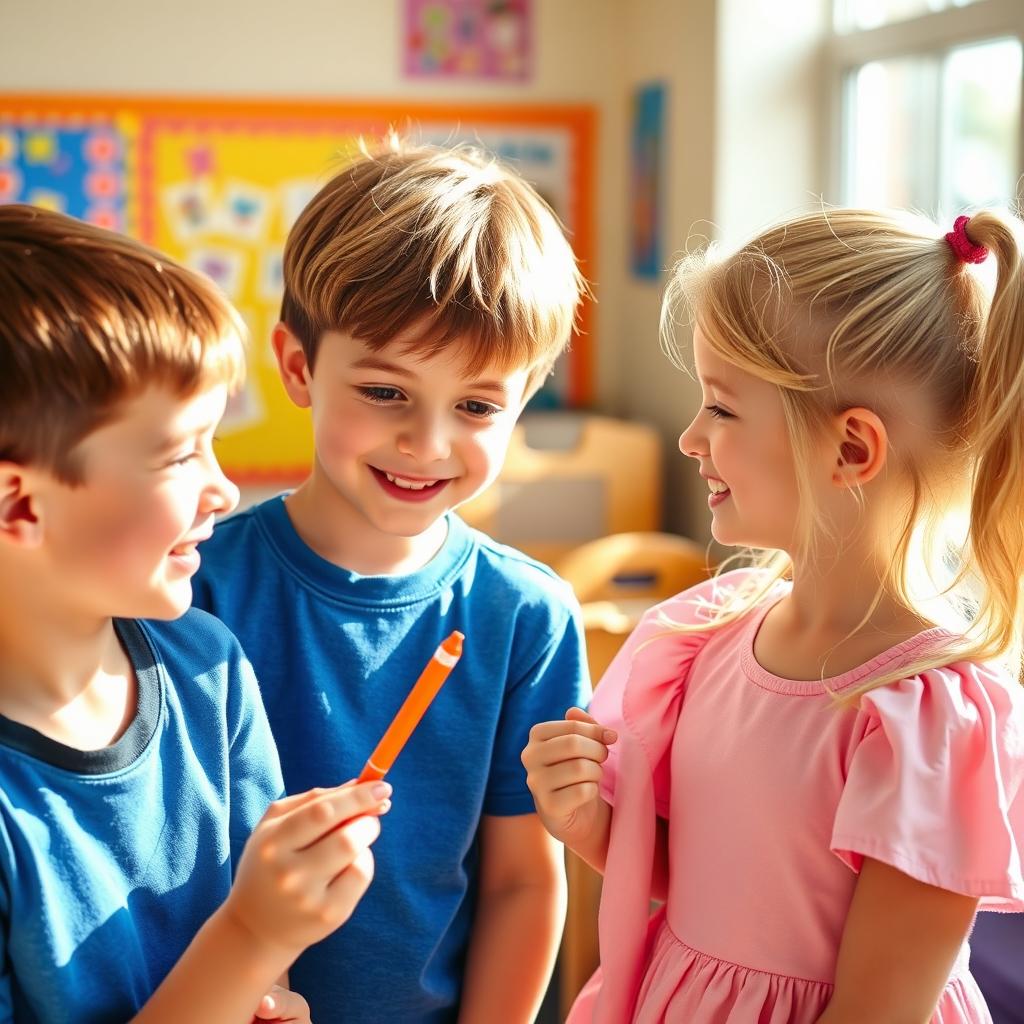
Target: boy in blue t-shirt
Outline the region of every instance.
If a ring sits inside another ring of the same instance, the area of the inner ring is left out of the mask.
[[[223,522],[205,545],[194,598],[235,630],[256,669],[289,792],[330,783],[358,772],[435,648],[455,628],[465,634],[464,655],[388,776],[398,797],[377,845],[375,885],[344,929],[308,950],[291,969],[291,984],[307,998],[317,1023],[440,1022],[527,1024],[535,1019],[553,964],[565,909],[562,852],[540,826],[519,759],[532,725],[588,699],[583,637],[571,589],[544,566],[469,529],[452,511],[485,488],[500,469],[516,419],[569,340],[584,283],[556,218],[527,183],[472,151],[419,148],[360,158],[331,180],[301,213],[285,244],[283,317],[272,338],[284,386],[296,405],[311,408],[316,453],[310,476],[298,489]]]
[[[189,608],[197,545],[238,498],[212,456],[212,433],[244,364],[237,316],[211,284],[137,243],[61,215],[22,206],[0,206],[0,715],[0,1021],[22,1024],[172,1024],[246,1024],[258,1020],[309,1021],[307,1004],[296,994],[272,987],[299,951],[345,921],[370,881],[374,840],[388,787],[354,786],[281,800],[281,771],[252,671],[233,636],[211,616]]]

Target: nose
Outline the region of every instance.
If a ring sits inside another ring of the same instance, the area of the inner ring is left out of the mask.
[[[200,504],[202,514],[224,515],[231,512],[238,504],[240,496],[239,489],[224,473],[215,457],[211,455],[209,478],[207,483],[203,490]]]
[[[679,437],[678,446],[681,453],[689,457],[697,459],[709,456],[707,439],[703,431],[699,427],[701,416],[699,412],[683,431]]]
[[[400,453],[424,464],[449,458],[451,451],[451,432],[447,414],[425,410],[412,416],[405,422],[399,435],[397,445]]]

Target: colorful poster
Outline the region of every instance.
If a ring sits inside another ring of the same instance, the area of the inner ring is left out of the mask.
[[[307,412],[294,408],[280,384],[269,341],[281,307],[283,241],[299,212],[327,179],[358,153],[361,138],[373,143],[384,138],[392,124],[408,124],[411,140],[444,145],[471,142],[511,164],[543,194],[567,228],[585,272],[591,279],[593,122],[590,110],[579,107],[448,107],[421,105],[332,104],[0,97],[0,202],[25,201],[45,205],[134,234],[214,280],[238,308],[250,332],[248,379],[244,390],[233,399],[218,434],[218,455],[229,474],[240,484],[293,479],[308,467],[312,449]],[[544,389],[540,403],[550,406],[586,405],[592,393],[590,308],[583,310],[583,331]]]
[[[25,124],[6,123],[0,115],[0,203],[26,203],[60,211],[114,230],[130,230],[125,155],[132,142],[124,127],[113,118],[102,118],[80,123],[49,122],[45,119]]]
[[[633,116],[631,161],[630,221],[631,267],[635,276],[656,280],[663,270],[662,233],[663,228],[664,148],[665,87],[661,84],[650,84],[638,88],[633,99]]]
[[[532,0],[405,0],[404,47],[404,71],[408,76],[421,77],[526,80],[532,72]]]

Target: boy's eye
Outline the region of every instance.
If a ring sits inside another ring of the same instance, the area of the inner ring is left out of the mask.
[[[734,418],[734,415],[716,404],[712,404],[705,407],[712,417],[719,419],[723,419]]]
[[[468,400],[463,403],[464,410],[474,417],[485,418],[493,416],[497,414],[501,411],[498,407],[485,402],[474,400]]]
[[[359,387],[358,390],[362,396],[373,402],[385,403],[395,401],[402,398],[402,392],[396,388],[388,386],[367,386],[365,387]]]
[[[167,465],[176,466],[183,466],[193,461],[200,456],[198,451],[192,451],[181,455],[171,460]]]

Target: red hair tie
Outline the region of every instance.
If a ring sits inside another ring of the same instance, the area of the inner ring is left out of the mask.
[[[973,243],[967,234],[966,227],[970,219],[966,214],[956,218],[953,230],[945,235],[946,240],[959,260],[966,263],[979,264],[985,260],[989,251],[985,246]]]

